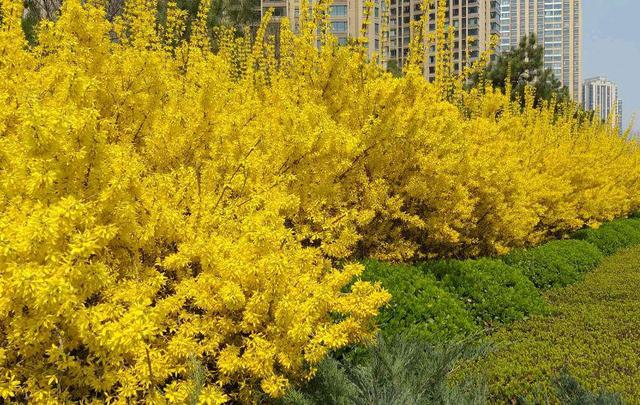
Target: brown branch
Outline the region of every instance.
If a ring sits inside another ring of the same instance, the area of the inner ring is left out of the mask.
[[[149,346],[145,344],[146,357],[149,374],[149,378],[152,390],[155,392],[156,388],[153,374],[151,361],[150,357],[150,353],[148,347]]]
[[[373,144],[368,147],[354,159],[348,168],[334,180],[334,184],[338,182],[343,180],[361,159],[367,156],[371,149],[372,149],[376,146],[377,142],[373,142],[375,143]]]
[[[242,160],[236,168],[227,183],[231,183],[242,168],[243,168],[246,161],[259,145],[262,142],[263,136],[261,135],[250,149]],[[228,184],[225,184],[221,193],[213,209],[214,212],[219,205],[223,198],[227,189],[232,189]]]

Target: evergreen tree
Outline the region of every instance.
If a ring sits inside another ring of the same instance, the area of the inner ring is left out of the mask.
[[[548,101],[555,97],[561,102],[569,99],[569,92],[554,75],[550,69],[544,67],[544,47],[538,44],[534,34],[530,36],[523,37],[518,47],[503,53],[498,54],[497,58],[490,64],[485,72],[485,80],[489,82],[495,87],[505,90],[507,82],[510,82],[512,89],[512,97],[519,100],[524,100],[524,92],[527,85],[533,86],[536,91],[536,104],[541,100]]]
[[[176,0],[177,6],[188,12],[191,21],[195,17],[200,7],[210,1],[209,28],[220,26],[232,27],[241,32],[248,27],[256,26],[261,19],[260,0]],[[43,19],[56,19],[63,0],[24,0],[25,11],[23,22],[23,28],[30,42],[36,42],[36,25]],[[107,5],[107,15],[110,20],[123,11],[126,0],[108,0]],[[158,2],[158,21],[163,21],[165,15],[167,0]]]
[[[259,21],[261,16],[260,9],[260,0],[213,0],[212,5],[213,25],[221,26],[228,25],[240,30],[246,27],[256,25]]]

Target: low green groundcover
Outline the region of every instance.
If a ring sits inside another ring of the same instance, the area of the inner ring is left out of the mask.
[[[640,246],[611,257],[607,258],[597,270],[587,275],[584,282],[562,289],[550,290],[547,295],[555,315],[513,324],[494,335],[498,350],[481,363],[480,368],[488,371],[492,400],[499,402],[508,402],[523,396],[534,402],[549,395],[554,396],[553,388],[548,381],[562,370],[567,370],[573,375],[588,389],[597,390],[602,388],[619,393],[630,403],[640,403]]]

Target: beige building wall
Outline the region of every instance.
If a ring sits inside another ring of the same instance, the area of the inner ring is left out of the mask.
[[[429,16],[429,31],[433,33],[436,29],[437,7],[447,2],[447,23],[454,25],[454,67],[457,72],[468,63],[472,63],[477,60],[482,53],[489,48],[491,37],[499,34],[499,3],[495,0],[439,0]],[[400,68],[407,60],[411,38],[411,22],[421,19],[423,12],[422,7],[424,0],[390,0],[389,48],[389,61],[395,61]],[[435,79],[435,47],[430,47],[427,59],[427,75],[430,80]]]
[[[500,18],[501,50],[506,50],[517,47],[521,38],[531,34],[535,34],[539,43],[545,47],[545,67],[551,69],[558,80],[567,87],[573,100],[578,101],[582,100],[582,0],[500,0],[501,13]]]
[[[331,30],[341,44],[347,44],[349,40],[358,38],[361,34],[361,29],[366,24],[365,9],[366,0],[334,0],[330,8],[330,14]],[[276,28],[283,16],[290,20],[292,31],[299,32],[299,19],[302,0],[261,0],[261,8],[263,15],[268,9],[273,9],[273,20]],[[374,5],[371,11],[367,32],[369,55],[380,54],[384,51],[383,31],[384,5],[384,0],[374,0]],[[315,0],[310,0],[308,4],[312,4]]]

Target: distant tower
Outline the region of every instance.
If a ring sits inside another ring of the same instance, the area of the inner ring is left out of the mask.
[[[581,100],[582,82],[582,0],[500,0],[500,33],[501,39],[500,48],[505,51],[517,47],[522,37],[535,33],[539,44],[544,46],[544,59],[545,67],[551,69],[558,80],[567,88],[573,100],[577,101]]]
[[[598,111],[602,120],[606,120],[612,117],[615,124],[622,128],[622,102],[619,97],[619,91],[617,85],[604,77],[596,77],[585,80],[583,87],[583,95],[582,104],[586,111]]]
[[[622,99],[618,98],[617,103],[617,109],[616,107],[617,113],[617,124],[621,131],[625,130],[624,129],[622,125],[623,125],[623,103]]]

